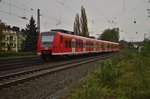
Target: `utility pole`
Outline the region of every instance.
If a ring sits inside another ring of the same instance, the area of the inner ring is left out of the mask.
[[[40,9],[37,9],[37,26],[38,30],[37,28],[39,34],[40,32]]]

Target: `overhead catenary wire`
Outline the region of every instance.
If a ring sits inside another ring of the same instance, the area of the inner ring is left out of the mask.
[[[104,18],[105,21],[106,19],[106,23],[110,24],[111,27],[113,27],[112,22],[111,24],[109,19],[108,21],[108,19],[104,13],[92,3],[88,0],[86,0],[89,5],[93,7],[92,8],[96,9],[94,10],[98,12],[98,14]]]
[[[132,13],[130,14],[131,17],[130,18],[126,18],[126,19],[120,20],[121,16],[123,16],[125,14],[129,13],[129,12],[137,10],[138,9],[145,6],[144,5],[146,5],[147,2],[144,1],[144,2],[132,8],[127,10],[125,12],[120,13],[120,14],[116,15],[117,17],[119,17],[119,22],[123,23],[123,22],[126,22],[129,20],[132,22],[132,20],[134,21],[137,21],[135,20],[135,15],[137,17],[139,16],[137,14],[139,14],[138,10],[136,14],[135,13],[132,14]],[[132,25],[132,24],[129,24],[129,25]],[[133,15],[132,17],[131,15]],[[130,20],[131,18],[132,20]],[[133,14],[134,14],[134,15]],[[134,18],[134,19],[133,19]]]
[[[16,5],[2,0],[4,2],[2,3],[11,7],[12,6],[16,8],[17,9],[19,9],[24,11],[24,17],[25,15],[25,11],[29,12],[33,12],[32,13],[37,14],[35,13],[34,12],[30,11],[32,9],[28,10],[27,8],[26,10],[26,5],[19,3],[22,5],[24,5],[24,7],[20,7]],[[52,21],[57,21],[56,25],[58,25],[61,21],[62,20],[61,17],[59,19],[53,18],[47,15],[43,14],[41,14],[41,17],[43,17],[47,19],[54,20]],[[71,10],[72,11],[73,11],[77,13],[77,11],[64,4],[65,2],[65,1],[62,3],[56,0],[55,2],[61,5],[61,6]],[[2,11],[3,13],[11,15],[24,19],[25,19],[27,18],[23,17],[17,15],[13,13],[14,14],[9,14],[9,13],[5,11],[6,12]],[[17,0],[15,0],[15,1],[16,1]],[[58,6],[58,5],[57,4],[57,6]],[[29,8],[29,7],[28,6],[28,8]],[[11,11],[10,10],[10,12],[11,12]],[[90,20],[90,19],[89,18],[89,20]],[[94,22],[93,21],[93,23],[94,23]],[[68,24],[68,26],[69,26],[69,25]]]
[[[115,16],[119,17],[127,13],[129,13],[129,12],[139,8],[145,5],[147,2],[143,2],[143,3],[137,6],[127,10],[122,13],[121,13]]]
[[[30,10],[33,11],[36,9],[34,8],[33,8],[21,3],[17,0],[13,0],[15,1],[13,2],[17,1],[15,2],[18,3],[20,5],[25,6],[25,8],[29,9],[30,12]],[[34,12],[35,14],[37,13],[35,12]]]
[[[11,3],[10,1],[10,3],[3,0],[0,2],[6,5],[10,6],[10,9],[13,5],[13,7],[23,11],[26,11],[31,13],[36,14],[36,12],[33,12],[32,9],[29,10],[22,7],[20,7],[16,5]],[[25,5],[24,4],[24,6],[25,6]]]
[[[29,20],[29,19],[23,16],[20,16],[6,11],[0,10],[0,12],[6,14],[14,16],[22,19]]]
[[[75,12],[77,13],[79,12],[71,8],[63,3],[58,1],[59,0],[54,0],[52,1],[56,2],[62,6]]]
[[[78,13],[78,11],[73,9],[74,8],[71,8],[68,6],[64,4],[64,1],[63,3],[58,1],[59,0],[52,0],[59,4],[63,7],[64,7],[70,10],[76,12],[74,13]],[[88,17],[88,20],[91,21],[92,24],[95,25],[96,25],[96,22]]]
[[[0,3],[4,4],[5,5],[9,6],[9,12],[8,11],[0,10],[1,13],[4,13],[8,15],[11,15],[22,19],[30,20],[29,19],[25,17],[25,14],[26,12],[29,12],[33,14],[37,14],[36,12],[33,11],[33,8],[27,7],[31,9],[27,9],[25,4],[21,4],[20,2],[19,4],[23,5],[23,7],[18,6],[16,4],[12,4],[11,0],[10,2],[7,2],[7,1],[1,0]],[[12,7],[16,8],[16,9],[23,10],[24,14],[23,16],[17,15],[18,14],[12,13],[12,10],[11,9],[12,9]],[[50,20],[58,21],[58,19],[53,18],[47,15],[42,14],[41,16],[45,18],[50,19]],[[16,1],[16,0],[15,0]],[[17,3],[18,3],[18,2]]]
[[[43,23],[47,22],[47,24],[51,24],[55,25],[61,21],[61,26],[64,25],[65,25],[69,26],[71,23],[70,21],[70,24],[68,20],[64,20],[66,19],[62,16],[63,14],[64,9],[65,10],[68,10],[72,11],[71,14],[72,12],[75,13],[73,12],[77,13],[78,11],[74,8],[73,8],[69,5],[68,4],[67,0],[50,0],[53,1],[54,4],[60,7],[61,7],[61,11],[59,12],[58,10],[58,13],[62,13],[62,14],[58,14],[58,15],[54,13],[55,14],[46,13],[42,13],[41,16],[45,21]],[[19,2],[15,3],[11,2],[11,5],[12,9],[14,5],[15,6],[14,8],[24,11],[24,14],[20,15],[22,14],[18,15],[20,13],[13,13],[14,14],[13,16],[17,15],[15,16],[21,18],[23,17],[21,17],[22,15],[26,16],[25,14],[29,12],[30,14],[30,11],[35,13],[36,13],[35,10],[33,11],[28,6],[24,4],[18,3]],[[90,1],[91,0],[84,0],[85,2],[87,1],[90,3],[86,3],[93,7],[94,10],[95,8],[95,11],[99,12],[98,14],[103,17],[106,21],[105,22],[110,24],[112,28],[113,26],[114,28],[114,24],[112,22],[112,18],[111,20],[108,18],[107,17],[105,14],[108,14],[106,13],[101,11],[101,9],[99,9],[98,5],[97,7],[95,3]],[[135,5],[137,7],[134,7],[130,9],[127,8],[128,6],[126,3],[126,9],[124,13],[120,13],[122,14],[118,16],[116,16],[117,18],[117,22],[120,17],[121,19],[121,16],[125,15],[125,14],[135,10],[136,9],[138,9],[142,7],[138,7],[139,5],[144,6],[142,5],[141,4],[143,3],[140,4],[137,6]],[[95,20],[98,20],[90,17],[88,17],[88,19],[90,23],[90,25],[97,27],[100,27],[99,22]],[[8,12],[3,10],[5,12],[0,12],[3,13],[8,14],[8,13],[10,14],[8,15],[13,14],[9,12],[11,12],[13,12],[13,8],[11,11],[8,11]],[[67,11],[64,13],[67,15],[68,15],[71,13],[66,13]],[[8,1],[6,0],[0,0],[1,1]],[[22,8],[17,8],[16,6],[20,7]],[[68,21],[68,23],[65,23],[65,21]],[[9,3],[10,5],[10,2],[6,2]],[[24,5],[26,6],[21,6]],[[55,17],[53,16],[56,15]],[[128,19],[130,20],[129,17]],[[121,22],[123,21],[118,21]],[[15,0],[13,0],[15,1],[17,1]],[[5,5],[7,5],[6,3]],[[10,6],[9,4],[8,6]],[[28,9],[29,11],[27,11]],[[102,27],[104,27],[103,25]],[[20,0],[17,0],[18,1]],[[132,1],[133,3],[133,0]],[[65,9],[66,8],[68,9]],[[47,19],[49,20],[46,20]]]

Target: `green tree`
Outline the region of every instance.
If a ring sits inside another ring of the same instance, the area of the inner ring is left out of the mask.
[[[99,38],[103,40],[112,41],[114,42],[118,42],[119,38],[119,29],[118,28],[114,28],[112,29],[107,29],[101,34]]]
[[[119,42],[119,46],[120,50],[129,50],[134,49],[133,44],[131,42],[123,41],[125,40],[120,40]]]
[[[76,14],[75,20],[74,23],[74,31],[75,35],[80,35],[81,31],[80,30],[80,21],[79,14]]]
[[[3,34],[3,30],[5,29],[5,25],[0,19],[0,50],[1,52],[2,44],[2,40],[4,35]]]
[[[39,33],[38,34],[37,29],[34,18],[33,19],[33,15],[30,20],[30,23],[26,25],[26,27],[24,31],[23,31],[26,37],[25,41],[23,43],[23,51],[34,52],[36,51],[37,47],[37,41]]]
[[[142,52],[145,56],[150,56],[150,40],[146,39],[143,41],[143,45]]]
[[[88,25],[86,11],[85,13],[85,9],[82,5],[81,8],[81,15],[80,19],[81,27],[81,32],[83,36],[88,37],[89,37]]]

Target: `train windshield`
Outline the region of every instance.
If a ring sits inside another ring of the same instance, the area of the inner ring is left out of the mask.
[[[54,37],[56,33],[54,32],[43,32],[42,34],[41,41],[42,45],[48,46],[52,46],[53,44]]]

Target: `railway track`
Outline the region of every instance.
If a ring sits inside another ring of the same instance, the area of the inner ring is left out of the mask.
[[[36,56],[34,56],[32,57],[18,58],[3,59],[0,59],[0,71],[4,71],[12,69],[21,68],[31,66],[28,64],[37,64],[41,62],[45,62],[43,60]]]
[[[4,59],[0,59],[0,72],[3,71],[11,70],[16,69],[30,67],[39,66],[37,65],[47,64],[51,62],[59,61],[57,62],[62,61],[68,60],[68,58],[67,57],[60,60],[50,60],[46,61],[37,56],[33,56],[35,57],[30,57],[20,58],[16,58]],[[31,65],[32,63],[32,66]]]
[[[68,62],[62,62],[52,65],[44,67],[41,66],[41,67],[35,69],[27,70],[22,71],[8,74],[4,75],[1,75],[0,78],[0,89],[6,88],[12,86],[16,85],[20,83],[26,82],[30,80],[34,79],[47,75],[57,72],[67,69],[72,68],[76,66],[78,66],[82,64],[86,64],[90,62],[92,62],[106,58],[110,57],[113,54],[109,55],[111,54],[107,55],[105,55],[92,57],[84,58],[85,59],[72,60]]]

